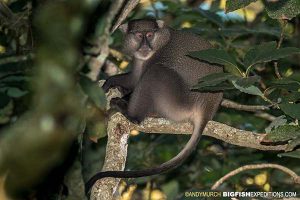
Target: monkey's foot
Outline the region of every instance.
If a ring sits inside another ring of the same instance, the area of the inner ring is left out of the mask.
[[[126,114],[128,105],[128,102],[125,100],[121,98],[117,97],[112,99],[111,99],[110,103],[110,107],[114,110],[121,112],[122,114]]]
[[[140,125],[143,120],[140,119],[135,117],[131,117],[127,115],[125,115],[128,120],[133,123],[137,125]]]

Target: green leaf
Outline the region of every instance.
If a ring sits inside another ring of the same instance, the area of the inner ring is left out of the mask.
[[[200,14],[206,18],[213,23],[220,27],[221,27],[225,26],[223,24],[222,18],[218,15],[213,12],[212,12],[208,10],[199,9]]]
[[[10,88],[8,88],[6,94],[7,92],[7,95],[14,98],[18,98],[23,96],[27,94],[28,92],[29,91],[25,91],[18,88],[12,87]]]
[[[286,114],[296,119],[300,119],[300,104],[299,104],[284,103],[280,104],[279,105],[280,109]]]
[[[213,73],[203,77],[199,79],[199,83],[202,82],[204,83],[201,83],[205,86],[213,86],[228,80],[235,80],[239,78],[240,77],[237,77],[231,74],[227,73],[219,72],[221,73]]]
[[[180,27],[180,26],[182,23],[187,21],[192,23],[195,22],[204,21],[204,20],[200,13],[196,11],[188,11],[186,12],[185,12],[181,15],[177,16],[173,21],[172,19],[171,27]]]
[[[300,100],[300,92],[296,91],[298,92],[289,92],[288,95],[282,97],[284,103],[285,102],[295,102]]]
[[[238,9],[245,7],[251,3],[254,2],[258,1],[256,0],[227,0],[226,3],[225,9],[226,13],[229,12],[231,12]]]
[[[202,88],[202,86],[195,88],[191,89],[194,90],[202,92],[218,92],[222,91],[235,89],[235,88],[231,83],[225,82],[223,83],[221,83],[214,86],[203,86]]]
[[[103,119],[100,121],[96,121],[98,122],[92,121],[88,121],[87,125],[86,130],[87,133],[90,138],[99,139],[105,137],[107,134],[107,127],[104,120]]]
[[[300,82],[292,79],[290,78],[281,78],[283,79],[278,79],[274,81],[271,82],[271,85],[277,88],[285,89],[289,91],[299,91],[300,87]]]
[[[246,35],[251,35],[249,34],[256,35],[261,35],[261,34],[274,36],[279,37],[281,32],[279,28],[277,27],[270,27],[265,25],[267,24],[263,24],[263,25],[256,27],[251,28],[247,28],[243,26],[235,26],[227,28],[222,28],[218,29],[218,32],[227,37],[238,37]]]
[[[291,19],[299,14],[300,14],[300,1],[298,0],[280,0],[282,1],[272,2],[266,2],[266,9],[269,16],[274,19]]]
[[[280,115],[282,116],[276,117],[276,119],[271,122],[265,130],[266,133],[270,133],[272,129],[276,129],[278,127],[286,124],[287,123],[287,119],[285,119],[286,116],[284,115]]]
[[[300,145],[300,136],[296,137],[298,138],[293,139],[290,141],[289,142],[287,146],[286,151],[292,151],[293,150]]]
[[[198,84],[193,87],[192,89],[195,89],[201,91],[218,91],[228,89],[232,89],[232,86],[228,85],[228,83],[226,84],[225,82],[229,80],[229,81],[238,79],[239,77],[233,75],[228,73],[224,73],[222,72],[220,73],[216,73],[210,74],[204,77],[200,78]]]
[[[300,160],[300,150],[299,149],[291,152],[290,152],[278,154],[279,157],[286,157],[299,158]]]
[[[106,105],[106,98],[105,94],[103,90],[100,86],[98,86],[97,82],[94,82],[87,77],[83,75],[81,75],[80,78],[80,84],[83,90],[88,96],[95,104],[98,108],[104,109]]]
[[[3,83],[18,82],[31,81],[29,80],[31,79],[23,74],[19,75],[12,75],[5,77],[1,78],[0,80],[1,84],[3,81]]]
[[[240,80],[238,81],[234,80],[233,82],[232,80],[232,84],[235,85],[233,86],[242,92],[245,93],[253,95],[262,96],[263,96],[263,94],[260,90],[260,89],[253,85],[249,85],[248,83],[240,81]]]
[[[167,195],[167,199],[176,199],[177,196],[179,191],[179,185],[177,181],[173,180],[174,181],[171,181],[163,185],[162,186],[162,191]]]
[[[259,82],[261,79],[261,77],[257,76],[252,76],[245,78],[241,78],[237,79],[237,82],[235,82],[239,85],[244,86],[242,87],[247,87],[252,85],[256,83],[260,83]]]
[[[265,139],[270,140],[274,142],[282,142],[297,138],[298,137],[300,136],[300,128],[299,126],[289,125],[278,126],[275,130],[272,130],[265,138]]]
[[[231,68],[238,68],[237,64],[234,58],[225,51],[220,49],[206,49],[206,50],[191,52],[189,54],[191,57],[206,61],[211,63],[223,65],[226,65]]]
[[[232,67],[232,66],[225,65],[224,68],[224,72],[227,72],[236,76],[241,77],[242,77],[241,71],[236,67]]]
[[[276,49],[276,42],[268,42],[270,43],[265,43],[261,45],[259,45],[254,48],[249,50],[246,54],[244,60],[244,64],[246,68],[248,68],[258,63],[267,62],[274,60],[278,60],[277,59],[286,57],[296,53],[300,53],[300,49],[299,48],[291,47]]]

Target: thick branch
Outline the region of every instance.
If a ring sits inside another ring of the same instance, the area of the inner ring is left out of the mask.
[[[126,161],[127,153],[127,142],[130,131],[129,129],[128,122],[126,123],[120,124],[119,121],[124,121],[121,115],[116,115],[109,121],[108,128],[108,142],[106,150],[106,155],[104,165],[102,169],[104,171],[114,170],[117,171],[124,170]],[[90,200],[109,200],[114,199],[113,196],[119,184],[120,179],[112,178],[104,178],[97,181],[92,188]]]
[[[137,130],[148,133],[157,133],[164,134],[162,133],[179,134],[191,134],[193,128],[191,123],[187,122],[177,123],[161,118],[147,118],[141,125],[137,125],[130,122],[120,113],[116,113],[110,119],[108,131],[108,139],[105,162],[103,169],[103,171],[124,170],[127,153],[127,141],[129,130]],[[268,146],[260,144],[260,142],[265,135],[237,129],[218,122],[210,121],[207,125],[204,131],[204,135],[216,138],[228,143],[240,146],[269,151],[276,151],[285,150],[287,146],[286,145]],[[113,195],[119,183],[119,179],[111,178],[106,178],[98,181],[93,185],[91,198],[92,200],[113,199]]]
[[[207,125],[204,131],[203,135],[209,136],[223,141],[230,144],[261,150],[268,151],[278,151],[285,150],[287,146],[283,145],[270,146],[261,144],[260,143],[266,135],[264,134],[260,134],[248,131],[237,129],[221,123],[213,121],[210,121]],[[147,133],[158,133],[162,134],[166,133],[171,134],[191,134],[193,129],[192,123],[186,122],[181,122],[181,123],[170,121],[166,119],[162,118],[148,118],[143,121],[141,125],[137,125],[130,122],[123,116],[119,119],[123,119],[118,123],[123,124],[123,123],[128,125],[130,130],[138,130]],[[114,114],[119,117],[120,113]]]

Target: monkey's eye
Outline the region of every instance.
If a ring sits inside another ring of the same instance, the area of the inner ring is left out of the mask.
[[[147,38],[152,38],[154,34],[152,33],[154,32],[148,32],[146,35]]]
[[[139,38],[143,38],[143,34],[138,32],[134,34]]]

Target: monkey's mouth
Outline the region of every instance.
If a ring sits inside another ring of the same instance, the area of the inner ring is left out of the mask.
[[[146,60],[150,58],[153,54],[153,52],[150,48],[149,50],[138,50],[135,55],[135,57],[142,60]]]

